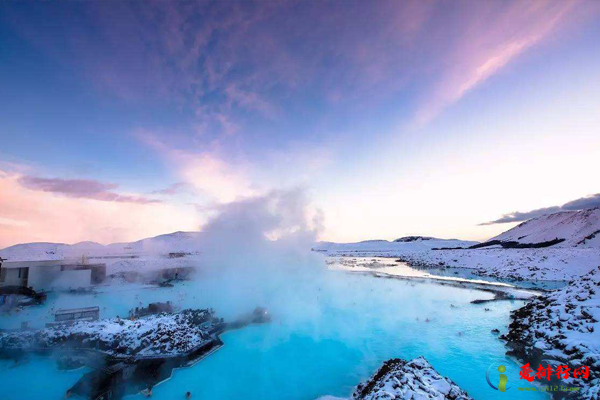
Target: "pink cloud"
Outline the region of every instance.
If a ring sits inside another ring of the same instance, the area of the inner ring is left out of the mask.
[[[468,93],[499,72],[512,62],[541,43],[581,22],[585,17],[598,12],[599,6],[578,1],[543,1],[539,2],[515,1],[513,2],[467,2],[472,8],[466,12],[461,30],[456,33],[456,38],[448,50],[440,49],[440,56],[447,60],[437,67],[437,77],[431,89],[423,95],[422,106],[418,109],[415,119],[416,125],[422,125],[434,118],[447,107],[458,101]]]
[[[119,186],[111,183],[104,183],[96,180],[76,179],[44,178],[26,175],[21,177],[17,181],[23,186],[32,190],[54,193],[74,198],[85,198],[103,201],[116,202],[124,202],[144,204],[156,203],[161,201],[139,196],[122,195],[112,191]]]
[[[104,2],[94,3],[79,23],[65,24],[62,38],[45,34],[44,26],[28,24],[28,15],[14,18],[15,25],[31,40],[50,53],[64,54],[64,48],[69,48],[67,63],[76,63],[95,85],[120,97],[135,101],[157,99],[177,104],[208,131],[230,136],[243,130],[243,114],[252,113],[270,119],[284,115],[290,103],[299,101],[288,109],[300,108],[307,97],[325,99],[334,107],[353,107],[358,110],[404,94],[417,98],[415,122],[425,123],[554,34],[565,32],[586,16],[598,13],[598,1],[461,1],[451,2],[417,1],[337,2],[119,2],[107,7]]]
[[[20,174],[0,172],[0,244],[0,248],[18,243],[37,241],[47,241],[71,243],[86,240],[91,240],[103,243],[137,240],[149,236],[180,230],[197,230],[203,220],[192,206],[163,203],[144,203],[105,201],[82,197],[69,197],[55,192],[30,189],[20,183]]]
[[[277,113],[276,107],[274,105],[267,101],[255,92],[242,90],[235,85],[231,84],[225,88],[225,93],[228,97],[231,104],[236,104],[244,107],[248,109],[256,111],[269,118],[274,118]]]
[[[241,197],[246,197],[256,194],[256,190],[251,183],[249,175],[249,166],[242,163],[232,164],[219,155],[218,141],[211,144],[206,144],[201,150],[192,148],[184,149],[178,148],[164,142],[156,135],[149,131],[139,130],[135,134],[141,141],[155,150],[174,168],[182,180],[199,194],[207,197],[212,201],[223,203],[231,202]]]

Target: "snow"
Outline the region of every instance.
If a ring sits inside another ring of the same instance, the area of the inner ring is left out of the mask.
[[[518,357],[530,359],[548,357],[569,364],[573,367],[590,366],[590,379],[571,383],[583,387],[584,398],[599,400],[600,394],[600,266],[582,277],[572,281],[565,287],[551,292],[532,301],[520,309],[513,311],[508,333],[503,337],[514,350]]]
[[[567,281],[587,273],[600,264],[600,248],[559,247],[515,249],[489,248],[449,250],[432,250],[432,247],[440,246],[440,240],[426,245],[414,242],[406,243],[393,243],[371,244],[367,246],[360,243],[337,244],[327,243],[320,243],[313,249],[330,257],[392,257],[407,262],[410,266],[431,268],[446,267],[466,268],[473,271],[474,274],[483,277],[491,277],[514,281],[526,280],[531,281]]]
[[[453,382],[437,373],[425,358],[419,357],[411,361],[407,361],[400,359],[393,359],[386,361],[380,369],[367,381],[358,385],[351,398],[353,400],[381,400],[385,399],[408,400],[440,400],[444,399],[463,400],[468,400],[472,398]]]
[[[66,344],[84,349],[96,349],[112,356],[166,356],[184,354],[213,339],[208,333],[208,327],[202,327],[202,322],[213,320],[213,312],[206,310],[185,310],[179,313],[164,313],[134,320],[115,318],[96,321],[81,321],[69,326],[57,326],[35,331],[0,332],[0,349],[40,349],[61,347]]]
[[[521,243],[538,243],[550,241],[556,239],[565,239],[565,241],[554,246],[563,247],[600,247],[600,207],[577,211],[567,211],[550,214],[535,218],[522,223],[515,227],[489,240],[514,241]]]
[[[566,281],[584,275],[600,264],[600,208],[587,209],[589,210],[561,212],[532,219],[491,239],[505,242],[512,241],[523,243],[539,243],[559,239],[565,240],[553,246],[540,248],[503,248],[499,245],[472,249],[467,248],[477,243],[452,239],[447,240],[423,237],[405,237],[393,242],[383,241],[367,241],[355,243],[341,243],[321,242],[316,244],[313,249],[328,256],[369,257],[392,257],[400,259],[416,267],[453,267],[471,269],[475,275],[513,281]]]
[[[383,240],[370,240],[354,243],[319,242],[314,245],[313,250],[332,256],[373,257],[392,257],[399,258],[414,266],[433,267],[457,267],[472,270],[475,275],[515,281],[566,281],[585,274],[600,264],[600,232],[600,211],[600,207],[586,210],[560,212],[529,220],[490,240],[515,241],[521,243],[539,243],[559,238],[566,240],[551,247],[540,248],[506,249],[496,246],[473,249],[466,249],[478,242],[453,239],[442,239],[420,236],[408,236],[391,241]],[[71,245],[59,243],[31,243],[16,245],[0,250],[0,256],[11,261],[36,260],[77,259],[84,255],[93,261],[106,263],[108,274],[123,271],[143,271],[161,268],[194,266],[201,252],[202,232],[175,232],[133,242],[104,245],[92,242],[82,242]],[[168,253],[186,253],[186,258],[170,258]]]
[[[587,273],[600,263],[600,248],[553,248],[527,249],[497,249],[447,250],[395,255],[403,258],[410,263],[418,265],[455,267],[473,269],[476,275],[492,277],[515,281],[525,280],[530,281],[567,281]]]
[[[479,243],[474,241],[466,241],[454,239],[433,239],[402,241],[398,241],[406,238],[401,238],[396,241],[391,242],[384,240],[371,240],[354,243],[344,243],[320,242],[315,245],[314,250],[335,254],[335,253],[352,255],[352,253],[365,253],[371,256],[375,256],[383,254],[403,254],[424,251],[428,251],[434,248],[446,248],[467,247]]]
[[[74,244],[39,242],[14,245],[0,250],[0,256],[10,261],[29,261],[75,259],[79,259],[83,256],[90,258],[112,256],[131,256],[164,254],[181,252],[188,253],[198,252],[200,232],[175,232],[132,242],[116,243],[105,245],[99,243],[87,241]]]

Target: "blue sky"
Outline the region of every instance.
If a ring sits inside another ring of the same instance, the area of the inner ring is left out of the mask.
[[[478,225],[510,213],[560,205],[599,192],[588,171],[598,170],[600,87],[600,63],[597,45],[600,38],[600,8],[595,1],[419,2],[308,1],[304,2],[26,2],[0,4],[0,190],[0,246],[25,241],[129,240],[169,231],[199,229],[216,205],[282,188],[304,187],[312,200],[312,212],[324,214],[323,240],[347,241],[417,234],[483,240],[509,228],[510,224]]]

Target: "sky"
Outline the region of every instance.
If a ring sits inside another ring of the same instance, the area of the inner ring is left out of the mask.
[[[75,242],[89,240],[105,243],[134,240],[179,230],[198,230],[225,204],[281,190],[303,190],[312,203],[307,218],[320,228],[319,239],[343,242],[417,235],[483,240],[507,230],[525,217],[600,200],[597,176],[600,165],[600,1],[360,1],[346,0],[257,2],[239,1],[0,2],[0,247],[30,241]]]

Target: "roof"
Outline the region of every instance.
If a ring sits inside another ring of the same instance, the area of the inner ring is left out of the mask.
[[[17,268],[37,267],[50,266],[59,266],[65,263],[65,260],[44,260],[40,261],[2,261],[2,268],[8,268],[6,269]]]
[[[71,313],[82,312],[99,311],[99,306],[91,306],[93,307],[88,307],[69,309],[60,309],[55,312],[55,316],[57,314],[66,314]]]

